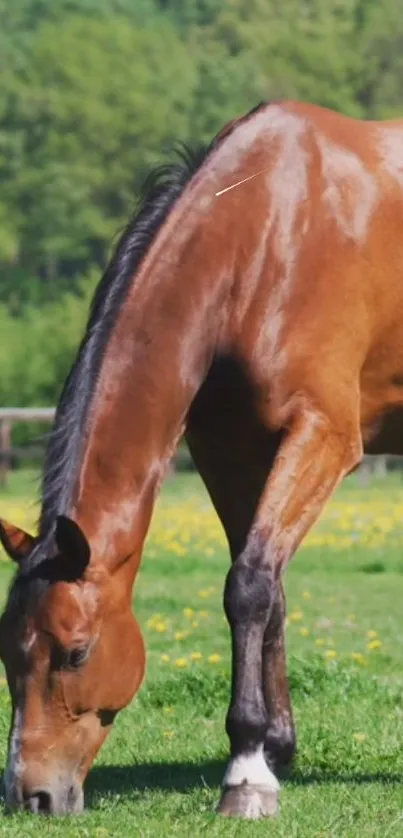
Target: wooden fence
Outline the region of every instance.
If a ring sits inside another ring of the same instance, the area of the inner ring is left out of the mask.
[[[45,407],[41,408],[0,408],[0,486],[6,486],[8,475],[14,464],[18,464],[28,459],[39,461],[44,453],[44,442],[40,437],[35,438],[28,444],[17,446],[13,444],[13,427],[18,423],[40,422],[49,423],[53,421],[55,413],[55,407]],[[192,465],[191,457],[186,448],[181,447],[176,454],[172,468],[183,471],[192,470]]]
[[[15,459],[22,459],[40,454],[43,450],[43,445],[42,447],[37,444],[27,446],[13,447],[12,440],[12,432],[14,424],[22,422],[52,422],[55,414],[55,408],[51,407],[45,407],[41,408],[0,408],[0,485],[5,485],[7,481],[7,477],[10,470]]]
[[[40,458],[45,447],[34,440],[32,444],[21,446],[13,446],[12,435],[13,427],[16,423],[43,422],[48,423],[52,422],[55,414],[55,407],[44,407],[40,408],[0,408],[0,486],[6,484],[9,472],[14,462],[20,462],[27,458]],[[362,464],[359,469],[360,478],[363,485],[367,484],[372,478],[384,476],[389,468],[403,468],[403,459],[390,456],[378,456],[376,457],[364,457]],[[185,470],[189,468],[191,462],[190,457],[186,452],[182,451],[178,455],[175,462],[176,466]]]

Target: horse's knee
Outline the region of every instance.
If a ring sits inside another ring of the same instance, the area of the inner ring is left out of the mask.
[[[269,618],[271,609],[276,599],[276,585],[272,568],[262,563],[263,553],[263,546],[257,538],[251,547],[247,548],[235,561],[228,572],[224,593],[224,607],[229,622],[231,626],[254,623],[266,625]]]

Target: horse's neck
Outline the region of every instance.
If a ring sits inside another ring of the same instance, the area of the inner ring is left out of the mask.
[[[112,553],[118,558],[140,550],[147,530],[155,495],[182,431],[190,403],[205,377],[218,341],[218,335],[222,326],[226,292],[224,281],[208,256],[197,247],[189,245],[157,252],[154,259],[148,259],[136,278],[113,331],[102,366],[101,373],[93,401],[90,426],[79,481],[75,515],[100,556],[108,557]]]

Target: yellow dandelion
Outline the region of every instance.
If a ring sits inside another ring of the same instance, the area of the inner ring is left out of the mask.
[[[354,740],[360,743],[365,741],[367,737],[368,736],[364,733],[357,732],[352,734],[352,736]]]
[[[179,668],[185,668],[188,666],[188,662],[187,658],[177,658],[175,661],[175,666]]]
[[[191,624],[192,629],[193,628],[197,628],[199,626],[199,622],[197,620],[193,620]]]
[[[315,641],[316,646],[321,647],[325,645],[325,640],[322,638],[317,638]]]
[[[155,631],[162,633],[166,632],[167,628],[167,624],[162,621],[158,621],[160,622],[155,623],[153,627],[154,627]]]
[[[195,612],[194,611],[192,608],[188,607],[187,607],[183,609],[184,616],[189,619],[193,617]]]
[[[162,662],[167,663],[171,660],[171,658],[169,654],[162,654],[161,657]]]
[[[176,640],[182,640],[186,638],[189,634],[191,632],[187,631],[179,631],[174,634],[175,641]]]
[[[337,656],[337,652],[333,649],[329,649],[324,652],[325,657],[329,660],[334,660]]]
[[[351,654],[351,658],[357,663],[363,666],[367,665],[367,662],[365,657],[362,653],[352,652]]]
[[[367,637],[370,639],[374,639],[378,637],[378,632],[374,630],[371,630],[367,631]]]
[[[147,626],[151,626],[151,627],[155,626],[155,624],[161,621],[162,621],[162,615],[160,614],[155,614],[150,617],[147,621]]]
[[[379,639],[375,639],[373,640],[367,644],[367,649],[371,651],[381,648],[383,644]]]
[[[208,661],[213,664],[214,664],[218,663],[221,659],[221,655],[214,653],[215,654],[211,654],[208,658]]]
[[[302,596],[304,600],[308,601],[312,599],[312,595],[311,592],[307,591],[303,591]]]
[[[200,652],[196,651],[197,652],[192,652],[190,655],[191,660],[196,661],[197,661],[201,660],[203,656],[202,655]]]
[[[299,610],[296,610],[290,613],[288,618],[290,622],[297,622],[303,619],[303,612]]]
[[[310,632],[308,628],[306,627],[301,627],[299,630],[300,635],[304,637],[305,637],[309,636]]]

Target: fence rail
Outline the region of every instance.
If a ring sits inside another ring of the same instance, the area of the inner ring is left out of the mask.
[[[14,462],[33,457],[40,457],[43,452],[43,447],[34,442],[23,446],[13,446],[12,441],[13,426],[17,423],[42,422],[52,422],[55,415],[55,407],[11,408],[0,408],[0,486],[6,484],[9,472]],[[403,468],[403,458],[387,455],[383,456],[365,456],[358,470],[363,485],[367,484],[373,477],[380,477],[386,474],[387,470],[391,468]],[[184,452],[176,458],[176,466],[189,468],[190,457],[184,456]]]
[[[0,408],[0,485],[6,485],[8,474],[12,466],[13,458],[17,456],[22,459],[23,457],[32,456],[33,452],[40,454],[40,449],[36,446],[28,446],[25,448],[13,448],[12,441],[12,433],[13,425],[17,422],[31,422],[35,421],[46,422],[51,422],[55,414],[55,407],[41,407],[37,408]]]
[[[14,465],[28,459],[39,461],[44,451],[44,443],[40,444],[35,439],[23,445],[13,445],[13,426],[19,423],[40,422],[49,423],[53,421],[56,409],[52,407],[30,408],[0,408],[0,486],[6,486],[9,473]],[[186,450],[182,449],[177,452],[172,468],[180,470],[190,470],[192,466],[191,456]]]
[[[0,421],[19,421],[23,422],[30,421],[52,421],[55,414],[55,407],[40,407],[38,408],[0,408]]]

